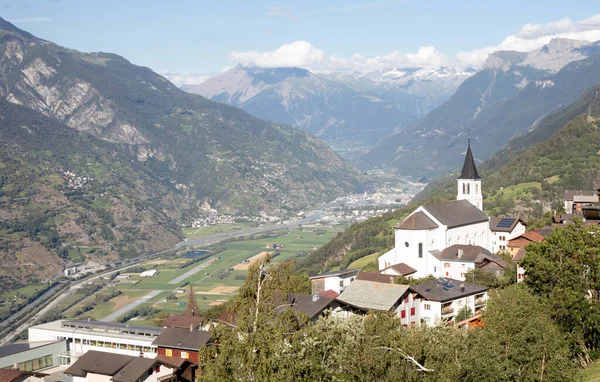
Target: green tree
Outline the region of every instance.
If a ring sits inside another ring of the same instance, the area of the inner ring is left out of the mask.
[[[193,287],[194,286],[190,285],[190,289],[186,306],[185,314],[193,316],[194,315],[198,315],[199,313],[199,308],[193,291]]]
[[[465,320],[473,316],[473,312],[469,306],[465,305],[458,311],[454,321],[459,322]]]
[[[534,296],[521,286],[515,285],[492,293],[483,314],[484,327],[472,330],[469,340],[469,350],[463,363],[464,367],[460,381],[563,381],[574,380],[577,375],[577,368],[570,356],[568,342],[552,320],[543,304]]]
[[[568,333],[574,350],[584,367],[590,361],[589,350],[598,348],[600,343],[600,229],[596,226],[585,227],[581,220],[577,219],[563,228],[557,228],[544,242],[527,246],[527,253],[523,261],[527,276],[524,283],[548,305],[551,316],[564,333]]]

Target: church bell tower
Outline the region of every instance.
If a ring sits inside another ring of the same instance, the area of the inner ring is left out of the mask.
[[[457,200],[466,200],[481,210],[483,210],[482,205],[483,197],[482,199],[481,179],[477,171],[473,157],[470,144],[470,135],[469,133],[468,142],[468,146],[465,159],[461,173],[458,181]]]

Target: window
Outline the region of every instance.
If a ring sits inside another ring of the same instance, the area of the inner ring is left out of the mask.
[[[434,266],[434,273],[438,272],[436,270],[436,266]]]
[[[415,307],[412,307],[411,310],[411,316],[414,316],[416,311]]]
[[[429,323],[431,322],[431,318],[429,317],[424,317],[423,319],[425,323]]]
[[[409,296],[406,296],[405,299],[405,303],[408,303],[409,301]]]
[[[424,310],[429,311],[431,310],[431,305],[429,304],[424,304]]]
[[[189,359],[189,353],[184,351],[182,351],[181,354],[181,358]]]
[[[155,372],[158,373],[160,372],[160,365],[158,365],[157,367],[156,365]]]
[[[445,276],[446,274],[446,277],[449,277],[449,272],[446,272]]]
[[[340,280],[339,283],[339,287],[343,287],[344,285],[344,284],[343,280]]]
[[[169,357],[172,357],[173,355],[172,349],[166,349],[165,355]]]
[[[450,266],[450,263],[444,263],[444,267],[447,268],[451,267]]]
[[[405,247],[409,248],[407,247],[409,247],[409,243],[407,242],[405,242]]]
[[[423,245],[424,244],[420,243],[418,245],[418,254],[419,258],[422,258],[423,256]]]
[[[406,318],[406,312],[407,311],[403,310],[401,312],[401,318]]]
[[[479,193],[479,189],[478,184],[475,184],[475,193],[478,194]]]

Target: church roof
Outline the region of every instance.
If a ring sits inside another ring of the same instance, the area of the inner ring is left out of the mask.
[[[396,229],[413,230],[424,230],[438,228],[439,226],[424,213],[421,210],[407,217],[402,221],[396,225]]]
[[[459,261],[466,262],[481,263],[485,258],[492,261],[500,258],[484,248],[474,245],[456,244],[446,248],[442,251],[430,251],[438,260]]]
[[[470,145],[470,138],[469,143],[465,159],[461,173],[459,179],[481,179],[477,171],[472,153]]]
[[[451,201],[427,205],[422,207],[441,223],[449,228],[453,228],[488,221],[489,219],[483,212],[466,200],[454,200],[456,201]]]

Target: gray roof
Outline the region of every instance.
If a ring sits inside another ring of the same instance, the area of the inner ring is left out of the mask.
[[[154,340],[152,344],[159,347],[172,348],[177,349],[197,351],[203,346],[207,344],[211,337],[211,333],[206,331],[190,331],[189,329],[181,328],[165,328],[159,336]]]
[[[140,357],[135,357],[124,367],[115,374],[111,379],[112,381],[119,382],[131,382],[138,381],[145,373],[151,369],[153,369],[155,365],[161,363],[155,359],[144,358]]]
[[[418,230],[431,229],[438,228],[438,225],[432,220],[422,211],[419,211],[412,214],[407,217],[401,222],[396,225],[396,229],[411,230]]]
[[[309,320],[319,315],[333,303],[335,299],[331,297],[317,296],[317,300],[313,302],[313,296],[305,294],[294,294],[290,293],[287,298],[286,304],[282,304],[277,310],[282,311],[289,307],[290,307],[295,311],[300,311],[306,313]]]
[[[359,269],[355,268],[356,269],[348,269],[335,271],[331,271],[327,272],[317,275],[309,277],[309,279],[320,278],[326,277],[341,276],[352,273],[358,273]]]
[[[0,358],[8,355],[20,353],[32,349],[48,345],[54,344],[58,342],[66,342],[66,340],[58,340],[54,341],[39,341],[24,343],[19,343],[0,346]]]
[[[494,255],[486,249],[479,246],[455,244],[440,251],[439,250],[429,252],[439,260],[470,262],[481,262],[483,258],[495,259],[500,257]]]
[[[85,377],[86,373],[91,373],[112,376],[114,375],[135,357],[126,355],[89,350],[77,359],[69,368],[64,371],[64,374],[82,377]]]
[[[487,291],[489,288],[475,284],[448,278],[440,278],[416,285],[410,287],[410,290],[422,296],[426,299],[431,301],[444,302],[449,301]],[[464,291],[461,291],[461,285],[464,285]]]
[[[388,311],[393,308],[395,304],[399,301],[408,290],[409,286],[396,284],[382,283],[363,280],[355,280],[336,298],[340,302],[362,310],[377,310]]]
[[[573,201],[575,196],[583,196],[585,197],[598,196],[598,191],[575,190],[565,190],[564,193],[564,200],[569,201]]]
[[[491,231],[502,232],[511,232],[520,221],[525,226],[525,222],[521,219],[517,217],[490,217],[489,226]],[[499,228],[498,224],[505,218],[510,219],[514,219],[514,220],[511,225],[507,227],[505,226],[500,226]]]
[[[472,153],[470,145],[470,137],[469,139],[468,148],[462,170],[459,179],[481,179],[477,171]]]
[[[466,200],[454,200],[456,201],[451,201],[427,205],[422,207],[440,222],[449,228],[453,228],[471,224],[490,221],[489,219],[483,212]]]

